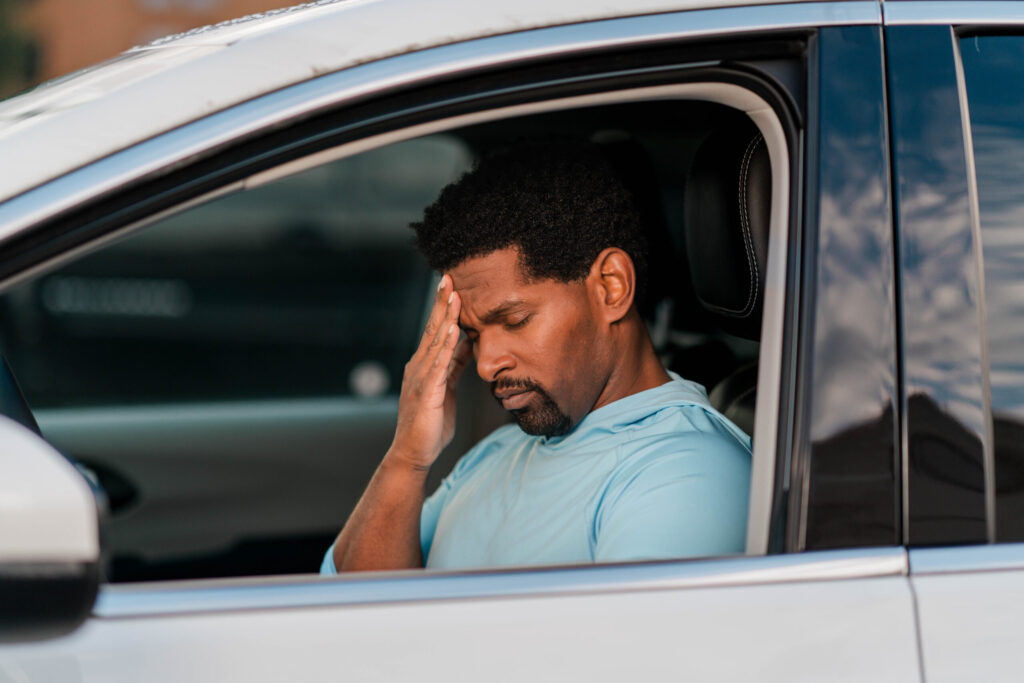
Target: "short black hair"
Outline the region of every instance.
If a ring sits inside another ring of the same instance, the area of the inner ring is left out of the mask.
[[[460,179],[444,188],[435,202],[425,210],[423,221],[411,224],[416,233],[416,244],[433,269],[443,272],[470,259],[510,247],[518,247],[525,274],[532,279],[554,279],[564,282],[584,280],[599,253],[607,247],[621,247],[632,259],[637,277],[637,297],[643,291],[647,268],[646,245],[634,199],[596,144],[560,141],[522,143],[484,157]]]

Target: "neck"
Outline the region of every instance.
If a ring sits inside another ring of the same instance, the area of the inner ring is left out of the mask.
[[[618,361],[613,366],[603,390],[594,405],[592,410],[625,397],[662,385],[671,379],[658,358],[645,326],[634,308],[620,324],[614,346]]]

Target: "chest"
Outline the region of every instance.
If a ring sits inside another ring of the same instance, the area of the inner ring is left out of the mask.
[[[468,474],[452,492],[440,516],[428,562],[429,567],[488,566],[507,566],[529,564],[587,563],[593,561],[594,519],[609,470],[606,458],[551,455],[522,450],[502,456]]]

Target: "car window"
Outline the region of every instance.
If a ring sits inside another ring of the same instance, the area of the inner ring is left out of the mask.
[[[402,368],[416,338],[430,272],[412,247],[410,225],[439,190],[467,168],[470,154],[458,140],[437,136],[401,143],[322,166],[187,210],[2,296],[4,351],[15,368],[30,404],[35,408],[322,396],[378,397],[397,393]]]
[[[316,167],[182,211],[9,292],[1,298],[3,349],[47,439],[94,473],[106,491],[112,511],[106,531],[110,553],[109,579],[121,581],[312,571],[391,438],[402,369],[417,340],[433,275],[413,246],[410,225],[444,185],[466,171],[472,156],[462,141],[439,135],[403,142]]]
[[[641,307],[664,365],[705,386],[713,404],[749,434],[753,433],[760,311],[740,331],[724,326],[700,306],[688,269],[685,188],[698,151],[707,140],[725,140],[739,163],[749,164],[756,146],[762,164],[768,156],[752,122],[743,112],[718,104],[682,100],[593,106],[500,119],[390,144],[228,194],[173,215],[5,293],[2,345],[48,440],[96,474],[113,507],[105,533],[110,553],[109,579],[114,582],[313,572],[369,480],[393,436],[402,369],[418,340],[435,278],[413,244],[409,224],[481,155],[529,140],[581,139],[599,147],[635,197],[652,245],[650,283]],[[456,436],[431,472],[430,490],[474,444],[510,419],[471,371],[461,382]],[[740,525],[746,520],[746,490],[732,492]],[[770,202],[764,202],[764,230]]]
[[[977,183],[984,265],[985,304],[995,450],[996,520],[997,541],[1024,541],[1024,352],[1024,186],[1020,183],[1024,173],[1024,36],[991,35],[964,37],[960,42],[967,92]]]

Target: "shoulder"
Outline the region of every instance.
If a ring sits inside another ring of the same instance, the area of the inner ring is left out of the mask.
[[[647,418],[632,425],[624,450],[625,454],[676,453],[694,453],[721,452],[749,456],[751,451],[751,439],[726,418],[709,406],[694,404],[679,404],[664,407],[650,414]]]
[[[699,406],[670,406],[652,414],[649,419],[637,424],[619,448],[616,467],[609,473],[604,489],[613,499],[653,487],[658,488],[670,485],[690,487],[700,482],[701,486],[732,490],[744,488],[749,483],[751,455],[750,439],[723,422],[716,413]]]
[[[592,540],[595,556],[603,560],[712,555],[742,551],[744,545],[751,462],[749,440],[734,432],[713,413],[698,406],[674,406],[651,415],[648,425],[637,425],[630,438],[621,444],[616,466],[606,479],[593,510]]]

